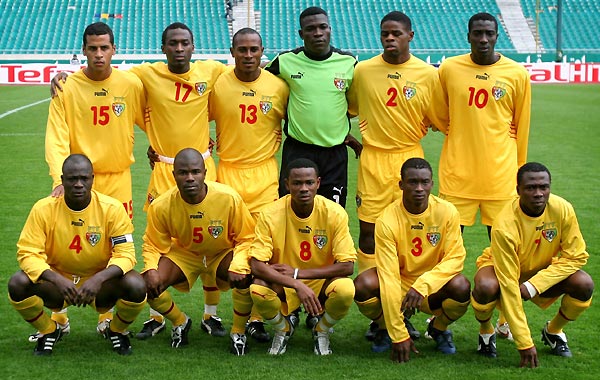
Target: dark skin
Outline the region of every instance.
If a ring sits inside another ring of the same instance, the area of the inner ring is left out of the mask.
[[[96,307],[100,309],[112,307],[120,297],[135,302],[142,302],[146,294],[140,286],[141,275],[132,270],[125,275],[119,266],[111,265],[87,279],[79,288],[73,279],[68,279],[50,269],[45,270],[40,277],[40,281],[34,284],[22,270],[18,272],[9,280],[9,292],[13,300],[20,301],[34,295],[41,297],[46,307],[61,309],[65,302],[70,305],[81,306],[91,305],[95,301]],[[91,191],[94,177],[91,164],[86,157],[79,155],[71,155],[65,161],[61,178],[64,186],[64,199],[66,204],[71,210],[80,211],[86,208],[91,202]]]
[[[468,41],[471,46],[471,58],[473,62],[479,65],[490,65],[496,62],[500,59],[500,55],[496,53],[494,49],[498,36],[496,23],[489,20],[477,20],[473,22],[471,29],[468,33]]]
[[[255,283],[267,286],[274,290],[280,298],[285,299],[284,287],[295,289],[299,298],[308,314],[317,315],[323,313],[323,304],[325,300],[324,288],[336,278],[350,276],[353,272],[354,266],[352,262],[336,263],[323,267],[302,269],[298,271],[297,278],[293,278],[295,269],[286,264],[270,264],[251,258],[250,264],[255,278]],[[306,218],[311,215],[314,205],[314,199],[321,180],[317,175],[314,168],[295,168],[290,171],[286,184],[291,196],[291,209],[300,218]],[[327,279],[320,295],[316,295],[312,289],[299,279]]]
[[[161,47],[162,52],[166,55],[169,71],[178,74],[182,74],[189,71],[192,54],[194,50],[193,35],[186,29],[177,28],[166,31],[165,42]]]

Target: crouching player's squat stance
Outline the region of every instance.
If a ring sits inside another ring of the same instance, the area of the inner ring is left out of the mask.
[[[99,313],[104,313],[116,305],[117,312],[103,335],[111,342],[113,350],[123,355],[131,354],[132,350],[126,331],[145,305],[146,295],[145,283],[139,273],[133,270],[136,263],[132,234],[133,226],[127,213],[119,201],[92,190],[94,176],[91,162],[85,155],[74,154],[67,157],[63,164],[61,177],[65,197],[47,197],[37,202],[32,209],[19,239],[17,257],[21,270],[11,277],[8,284],[10,302],[23,318],[40,332],[34,352],[38,355],[49,355],[64,332],[44,311],[43,307],[58,311],[69,305],[80,306],[92,305]]]
[[[417,310],[434,315],[426,332],[435,340],[438,350],[445,354],[454,354],[456,350],[448,325],[460,318],[467,310],[469,302],[470,282],[461,273],[466,255],[461,236],[459,214],[454,205],[429,194],[433,185],[431,165],[423,158],[410,158],[402,165],[400,185],[403,197],[387,207],[376,221],[375,230],[375,250],[376,266],[361,273],[355,280],[356,294],[355,299],[360,311],[369,318],[388,328],[379,330],[376,334],[372,349],[377,353],[392,348],[391,358],[396,362],[409,362],[411,351],[417,351],[404,323],[404,314],[411,315]]]
[[[594,285],[591,277],[581,269],[586,263],[589,256],[572,205],[563,199],[550,193],[551,176],[549,171],[544,165],[537,163],[527,163],[517,171],[517,192],[519,197],[506,206],[493,222],[491,233],[491,244],[478,259],[471,302],[480,326],[478,352],[484,356],[496,357],[496,336],[490,320],[496,305],[504,312],[512,331],[513,337],[520,354],[520,367],[534,367],[539,365],[536,349],[531,336],[522,302],[530,300],[544,310],[562,296],[560,308],[554,318],[543,327],[541,338],[545,345],[549,345],[553,354],[565,357],[572,357],[563,328],[567,323],[576,319],[590,306]]]
[[[348,226],[348,217],[344,209],[336,203],[316,194],[320,183],[319,173],[315,163],[307,159],[297,159],[289,163],[285,173],[285,184],[290,193],[262,211],[257,221],[256,236],[249,253],[254,282],[250,287],[252,299],[257,309],[267,323],[273,326],[275,333],[268,354],[281,356],[286,350],[288,341],[298,321],[288,316],[302,304],[309,314],[320,316],[319,322],[313,327],[314,353],[318,355],[331,355],[329,335],[332,327],[347,314],[354,296],[353,282],[349,277],[353,272],[356,253]]]
[[[254,222],[240,195],[227,185],[205,180],[206,168],[201,154],[195,149],[185,148],[175,156],[173,173],[176,185],[151,203],[148,209],[147,226],[143,240],[143,254],[145,267],[142,273],[146,282],[149,306],[172,322],[171,346],[177,348],[188,344],[188,336],[192,323],[191,319],[177,307],[167,289],[171,286],[180,291],[189,292],[200,275],[205,274],[218,285],[223,292],[234,286],[232,294],[234,312],[231,334],[231,350],[235,355],[244,355],[246,351],[245,327],[252,305],[248,287],[250,269],[246,252],[254,237]]]

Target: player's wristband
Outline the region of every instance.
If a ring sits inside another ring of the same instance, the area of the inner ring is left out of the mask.
[[[297,279],[298,274],[299,270],[299,268],[295,268],[294,271],[293,278],[296,279]]]
[[[537,289],[528,281],[527,281],[523,283],[527,289],[529,293],[531,298],[535,297],[535,296],[537,293]]]

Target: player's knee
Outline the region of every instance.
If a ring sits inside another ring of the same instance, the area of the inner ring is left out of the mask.
[[[582,301],[585,301],[591,298],[594,290],[594,284],[593,280],[589,274],[581,270],[579,270],[570,276],[569,280],[573,285],[573,291],[571,296]]]
[[[379,282],[376,270],[374,267],[363,272],[357,276],[354,280],[355,294],[354,298],[356,301],[363,302],[373,297],[377,297],[379,294]]]
[[[499,297],[500,291],[498,280],[495,276],[485,275],[481,270],[475,275],[474,286],[472,294],[476,301],[482,304],[486,304],[495,300]]]
[[[137,302],[142,302],[146,297],[146,286],[145,282],[143,278],[139,273],[133,270],[125,274],[121,282],[122,284],[122,288],[125,294],[122,298],[128,301]]]
[[[471,285],[469,280],[462,274],[458,274],[448,283],[449,287],[448,286],[449,297],[457,301],[461,302],[465,302],[470,299]]]
[[[18,271],[9,279],[8,286],[8,290],[10,298],[14,301],[22,301],[30,296],[27,291],[28,288],[32,283],[28,276],[22,271]]]
[[[328,297],[335,295],[335,298],[342,302],[345,306],[349,308],[353,301],[355,294],[355,287],[353,281],[349,278],[345,277],[343,278],[339,278],[333,281],[328,288]]]

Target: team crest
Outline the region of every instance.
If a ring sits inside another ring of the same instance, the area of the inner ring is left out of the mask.
[[[211,225],[208,227],[208,231],[211,236],[216,239],[217,238],[222,234],[223,230],[223,226],[219,225]]]
[[[441,234],[438,232],[432,232],[426,234],[427,239],[434,248],[439,242],[441,238]]]
[[[340,91],[344,91],[346,87],[346,80],[342,78],[335,78],[334,80],[334,84],[336,88]]]
[[[272,102],[268,101],[260,101],[259,104],[261,110],[264,115],[266,115],[272,108]]]
[[[551,243],[553,240],[557,235],[557,229],[555,228],[551,228],[553,229],[548,229],[542,230],[542,235],[544,239]]]
[[[320,249],[321,249],[327,244],[328,240],[326,235],[314,235],[313,237],[313,241],[316,246]]]
[[[101,233],[99,232],[89,232],[89,230],[86,234],[86,239],[90,244],[93,247],[99,242],[101,237]]]
[[[493,98],[497,101],[504,97],[506,95],[506,91],[505,84],[501,82],[497,82],[492,88],[492,94]]]
[[[195,84],[195,88],[197,92],[200,96],[203,95],[207,88],[207,83],[205,82],[198,82],[196,83]]]
[[[407,101],[411,100],[416,94],[417,92],[416,84],[414,83],[407,82],[407,86],[406,84],[403,88],[403,92],[404,96]]]
[[[126,107],[125,103],[120,101],[117,101],[117,100],[113,103],[112,104],[112,109],[114,114],[118,117],[123,113]]]

